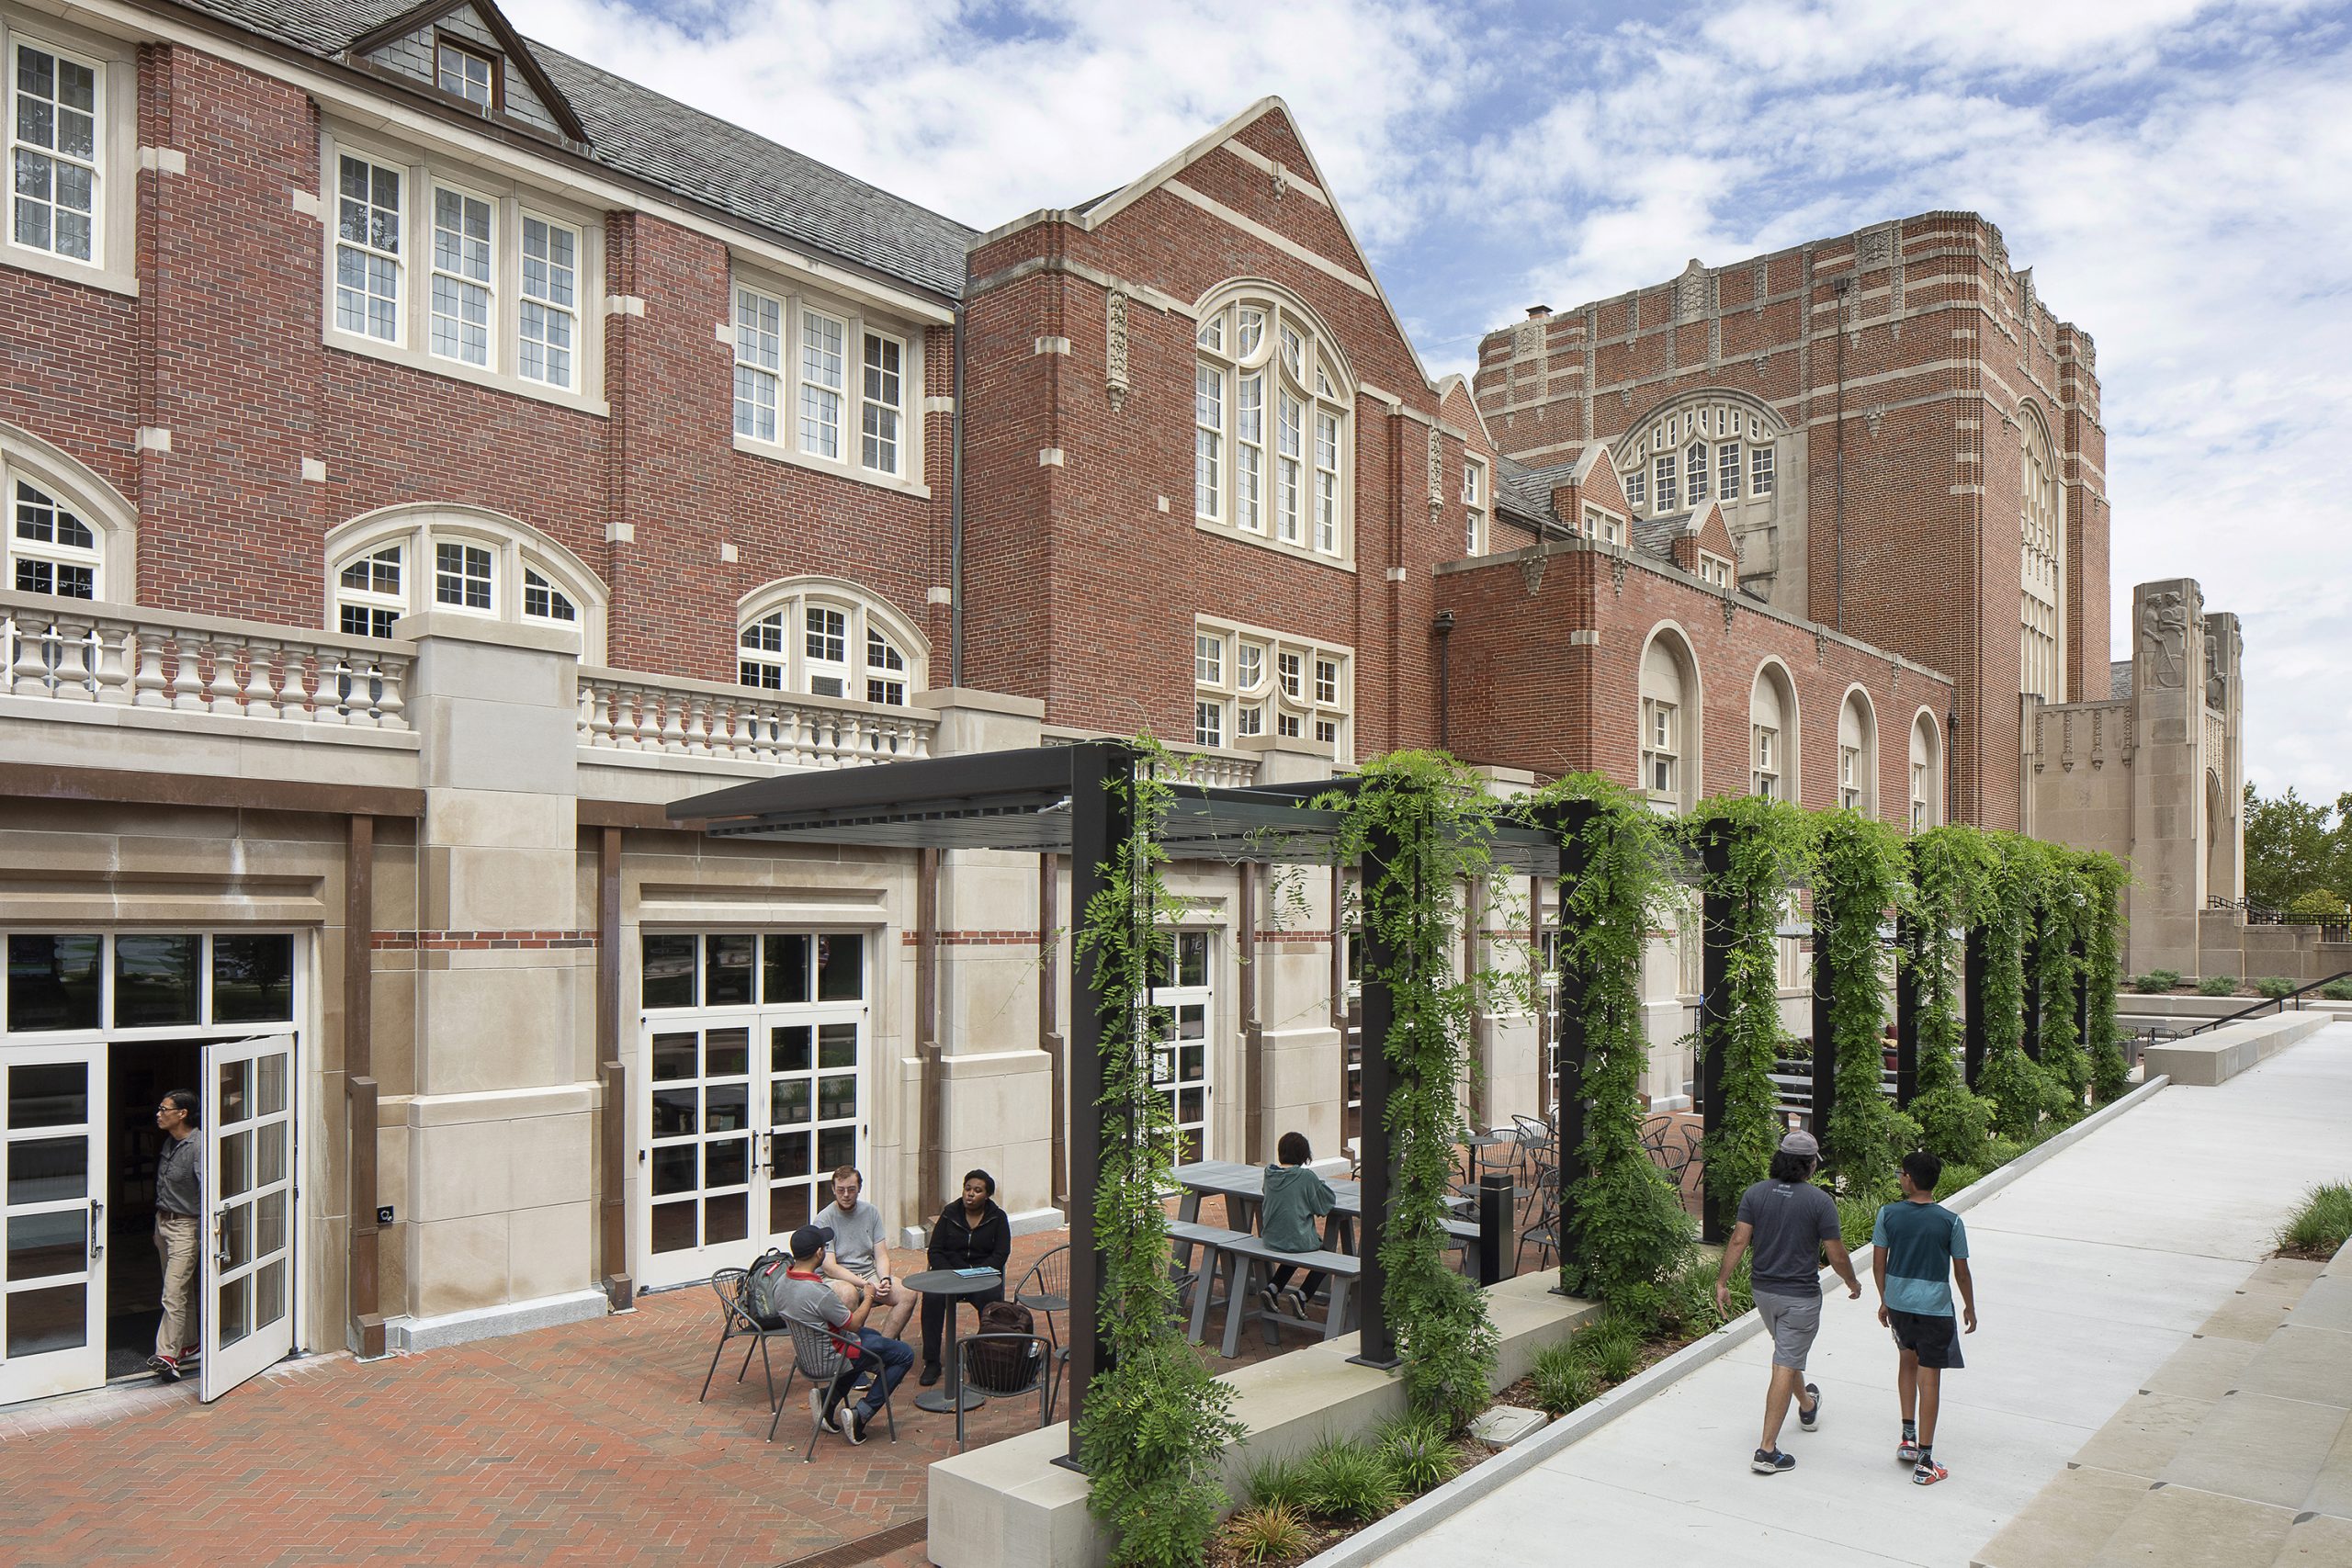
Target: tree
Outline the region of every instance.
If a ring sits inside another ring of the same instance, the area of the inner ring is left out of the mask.
[[[2301,799],[2292,786],[2277,798],[2264,798],[2250,783],[2245,789],[2245,895],[2249,903],[2262,908],[2287,909],[2301,896],[2318,890],[2352,888],[2352,791],[2339,796],[2334,805]]]

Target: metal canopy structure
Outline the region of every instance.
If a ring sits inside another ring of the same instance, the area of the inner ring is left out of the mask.
[[[1106,887],[1116,850],[1137,831],[1129,784],[1146,750],[1126,741],[1089,742],[796,773],[741,784],[670,805],[668,818],[719,837],[928,850],[978,849],[1070,856],[1073,908],[1083,912]],[[1104,1090],[1102,955],[1081,944],[1074,958],[1069,1089],[1070,1227],[1069,1459],[1075,1462],[1087,1386],[1099,1363],[1097,1321],[1103,1261],[1094,1235],[1094,1201],[1103,1154],[1103,1116],[1080,1111],[1101,1106]],[[1170,802],[1155,836],[1170,858],[1268,863],[1332,862],[1342,847],[1343,814],[1309,804],[1320,795],[1356,789],[1359,780],[1347,778],[1249,789],[1170,783]],[[1392,961],[1377,931],[1367,930],[1363,1013],[1361,1360],[1394,1366],[1396,1347],[1385,1319],[1378,1250],[1395,1172],[1385,1118],[1392,1077],[1384,1051],[1391,1011],[1384,975]],[[1587,810],[1572,806],[1537,828],[1497,824],[1482,836],[1498,870],[1557,876],[1583,865],[1573,830]],[[1564,1151],[1582,1147],[1583,989],[1564,969],[1555,1103],[1563,1107]],[[1580,1172],[1571,1153],[1561,1160],[1562,1192]],[[1366,855],[1366,886],[1375,877],[1380,847]]]

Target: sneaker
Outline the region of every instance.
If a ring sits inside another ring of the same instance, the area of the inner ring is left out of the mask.
[[[145,1364],[160,1383],[173,1383],[181,1380],[182,1371],[175,1359],[158,1354],[148,1358]]]
[[[941,1379],[944,1374],[942,1366],[935,1362],[926,1362],[922,1368],[920,1376],[920,1386],[928,1387],[935,1385]]]
[[[1905,1437],[1900,1440],[1897,1451],[1897,1463],[1905,1465],[1916,1465],[1919,1460],[1921,1451],[1915,1437]]]
[[[1796,1464],[1795,1458],[1782,1451],[1758,1449],[1754,1454],[1751,1462],[1751,1470],[1757,1473],[1770,1475],[1792,1470]]]
[[[862,1440],[862,1434],[858,1432],[855,1407],[844,1402],[835,1407],[831,1415],[831,1423],[837,1431],[851,1442],[855,1443]]]
[[[1948,1477],[1948,1471],[1930,1458],[1922,1458],[1915,1468],[1912,1478],[1915,1484],[1925,1486],[1935,1484]]]
[[[1302,1318],[1306,1318],[1308,1303],[1302,1291],[1295,1286],[1282,1292],[1283,1299],[1293,1315]]]
[[[845,1407],[849,1419],[844,1427],[844,1435],[853,1445],[860,1444],[865,1439],[868,1418],[862,1408]]]
[[[1260,1299],[1263,1308],[1266,1312],[1277,1314],[1283,1314],[1285,1309],[1283,1297],[1271,1285],[1261,1289],[1259,1292]]]
[[[1801,1429],[1807,1432],[1817,1431],[1821,1402],[1821,1393],[1816,1384],[1806,1383],[1804,1388],[1804,1394],[1811,1398],[1812,1405],[1809,1410],[1804,1407],[1801,1399],[1798,1416]]]

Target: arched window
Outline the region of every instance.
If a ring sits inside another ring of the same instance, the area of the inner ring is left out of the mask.
[[[1,583],[17,592],[125,604],[135,600],[135,513],[90,470],[62,452],[13,426],[0,425],[0,502],[6,509],[5,537],[0,537]]]
[[[1351,557],[1352,382],[1342,356],[1310,310],[1271,286],[1256,283],[1224,287],[1204,299],[1198,320],[1195,378],[1195,513],[1200,525],[1311,557],[1340,560]]]
[[[744,685],[768,690],[899,706],[908,705],[910,694],[926,689],[928,641],[882,601],[848,582],[830,578],[800,577],[770,583],[745,598],[739,607],[739,680]]]
[[[1662,628],[1654,634],[1640,666],[1640,778],[1637,787],[1658,810],[1670,813],[1685,810],[1692,804],[1701,773],[1699,683],[1688,644],[1671,628]]]
[[[582,637],[583,662],[601,665],[604,658],[605,594],[600,581],[571,551],[528,525],[485,510],[425,504],[398,506],[346,523],[327,536],[329,627],[348,636],[389,637],[399,617],[424,610],[447,610],[496,620],[577,630]]]
[[[1838,725],[1838,805],[1869,815],[1876,815],[1877,753],[1874,714],[1866,694],[1858,688],[1849,692],[1840,710]]]
[[[1752,689],[1750,715],[1751,744],[1751,792],[1765,798],[1794,802],[1801,798],[1801,774],[1798,768],[1799,713],[1796,697],[1785,668],[1770,660],[1759,669]]]
[[[1917,714],[1911,730],[1909,763],[1909,826],[1914,833],[1939,825],[1942,819],[1942,769],[1940,735],[1933,714],[1924,710]]]
[[[2064,701],[2060,614],[2064,571],[2064,503],[2053,449],[2040,411],[2029,402],[2021,408],[2020,691],[2052,703]]]

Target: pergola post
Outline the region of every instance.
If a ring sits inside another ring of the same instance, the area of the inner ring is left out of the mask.
[[[1965,931],[1963,963],[1963,1004],[1965,1011],[1963,1040],[1964,1081],[1971,1091],[1976,1088],[1983,1069],[1986,1047],[1985,996],[1988,959],[1984,931],[1981,925],[1972,925]]]
[[[1826,933],[1819,888],[1815,889],[1811,976],[1812,1079],[1810,1128],[1817,1139],[1825,1138],[1836,1105],[1838,1055],[1831,1008],[1836,977],[1827,960]]]
[[[1895,983],[1896,1077],[1895,1100],[1898,1108],[1907,1108],[1917,1095],[1918,1086],[1919,1020],[1917,966],[1923,949],[1920,933],[1911,915],[1898,914],[1895,923]]]
[[[1362,869],[1361,1100],[1359,1256],[1359,1353],[1350,1360],[1387,1370],[1400,1364],[1387,1316],[1380,1247],[1390,1203],[1394,1168],[1387,1118],[1393,1072],[1385,1050],[1394,1014],[1389,976],[1396,956],[1373,905],[1385,868],[1402,854],[1402,845],[1385,822],[1373,824]]]
[[[2037,906],[2031,913],[2030,926],[2022,944],[2021,963],[2023,969],[2023,1048],[2028,1057],[2038,1063],[2042,1054],[2042,1011],[2044,1001],[2041,971],[2043,941],[2042,912]]]
[[[2090,1040],[2090,978],[2087,967],[2087,944],[2086,940],[2078,938],[2072,947],[2075,976],[2074,1002],[2076,1043],[2078,1047],[2087,1053]]]
[[[1554,985],[1558,1016],[1554,1071],[1548,1085],[1557,1115],[1556,1214],[1560,1229],[1558,1255],[1564,1264],[1582,1255],[1580,1236],[1569,1201],[1571,1190],[1591,1174],[1582,1158],[1587,1134],[1587,1096],[1583,1086],[1588,1053],[1585,1011],[1587,980],[1580,967],[1569,960],[1569,900],[1589,868],[1590,852],[1582,836],[1599,811],[1590,802],[1576,801],[1548,811],[1540,825],[1558,841],[1557,919],[1562,937],[1556,950]],[[1540,930],[1540,911],[1534,918]]]
[[[1105,1262],[1095,1231],[1095,1206],[1103,1156],[1103,953],[1100,946],[1074,942],[1072,1005],[1069,1021],[1069,1325],[1068,1381],[1069,1461],[1075,1466],[1080,1455],[1081,1420],[1090,1378],[1105,1363],[1096,1328]],[[1116,850],[1134,837],[1133,749],[1124,744],[1091,742],[1070,746],[1071,908],[1074,929],[1081,925],[1097,895],[1108,887]],[[1134,1122],[1124,1111],[1118,1119],[1119,1136],[1131,1139]],[[1132,1051],[1133,1020],[1114,1021]],[[1114,1158],[1133,1158],[1131,1149],[1111,1150]]]
[[[1729,897],[1720,890],[1730,871],[1730,843],[1726,831],[1718,824],[1708,829],[1702,846],[1702,993],[1700,1012],[1698,1079],[1702,1104],[1702,1128],[1707,1148],[1715,1147],[1724,1124],[1724,1079],[1730,1011],[1729,944],[1734,923]],[[1712,1244],[1725,1242],[1732,1227],[1727,1202],[1709,1181],[1702,1189],[1702,1240]]]

